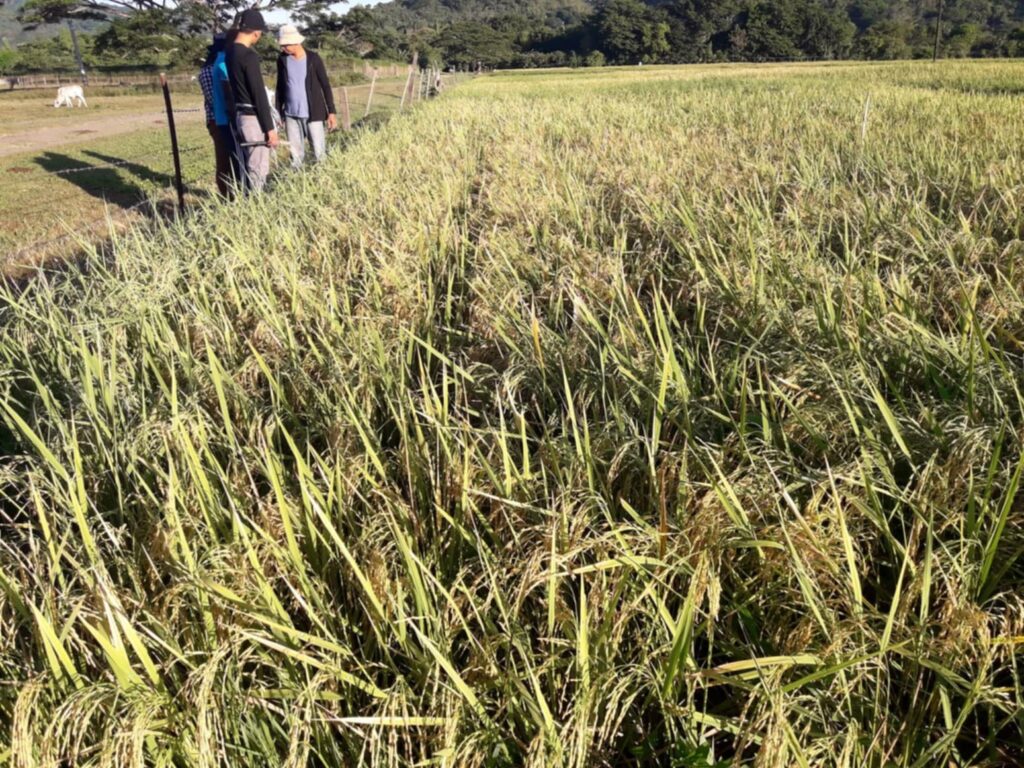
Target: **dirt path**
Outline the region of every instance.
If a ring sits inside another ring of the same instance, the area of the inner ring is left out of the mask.
[[[166,117],[155,111],[150,113],[131,115],[121,114],[89,119],[87,115],[72,124],[44,127],[32,130],[9,133],[0,133],[0,157],[52,149],[122,134],[131,133],[149,128],[166,130]],[[202,112],[175,114],[176,124],[188,124],[201,121]]]

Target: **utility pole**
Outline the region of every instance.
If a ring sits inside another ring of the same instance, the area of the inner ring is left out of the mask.
[[[936,30],[933,53],[933,63],[938,61],[941,37],[944,5],[944,0],[937,0],[938,11],[937,14]]]
[[[66,18],[66,22],[71,38],[75,58],[81,77],[83,85],[88,85],[88,80],[78,41],[77,34],[70,18]]]

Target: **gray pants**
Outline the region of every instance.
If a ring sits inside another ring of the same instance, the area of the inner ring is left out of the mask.
[[[266,182],[270,167],[271,149],[264,145],[244,147],[243,152],[247,185],[249,189],[258,192],[262,190]],[[236,119],[237,131],[241,141],[245,143],[261,143],[266,141],[266,136],[262,129],[256,116],[248,115],[238,115]]]
[[[303,164],[305,157],[305,146],[307,139],[312,147],[315,161],[319,162],[323,160],[326,154],[326,136],[325,125],[323,121],[312,122],[306,119],[286,116],[285,121],[287,135],[291,150],[293,168],[300,168]]]

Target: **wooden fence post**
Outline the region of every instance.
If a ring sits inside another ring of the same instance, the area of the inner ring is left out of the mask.
[[[179,213],[184,211],[184,189],[182,179],[179,149],[175,125],[171,97],[166,75],[161,72],[160,81],[164,98],[170,134],[175,176],[175,184],[177,191]]]
[[[377,69],[375,68],[373,72],[369,93],[364,114],[364,118],[368,116],[370,113],[372,105],[377,77]]]
[[[418,68],[418,51],[414,53],[412,65],[409,68],[408,75],[400,106],[400,112],[403,111],[407,101],[411,104],[414,96],[413,85],[413,79],[414,73]]]
[[[400,112],[404,110],[406,98],[411,86],[412,75],[412,71],[411,66],[408,73],[407,80],[403,89],[402,95],[399,108]]]
[[[345,131],[351,131],[352,126],[349,97],[347,87],[342,87],[342,124]]]

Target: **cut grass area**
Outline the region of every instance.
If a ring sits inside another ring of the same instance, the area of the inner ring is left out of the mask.
[[[1024,224],[1020,105],[986,84],[1024,79],[1024,63],[678,68],[487,76],[358,137],[321,167],[279,177],[271,193],[124,233],[71,268],[0,293],[0,757],[18,766],[673,766],[985,767],[1024,765],[1024,506]]]

